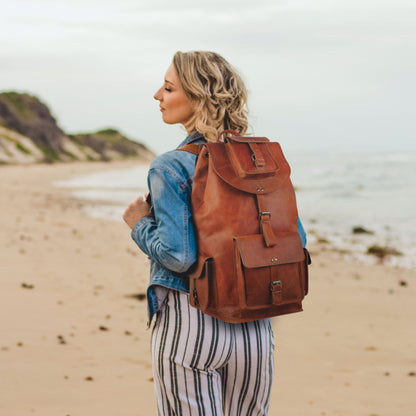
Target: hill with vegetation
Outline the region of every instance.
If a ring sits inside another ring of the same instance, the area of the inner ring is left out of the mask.
[[[92,161],[105,161],[129,158],[137,158],[148,162],[155,156],[144,144],[131,140],[115,129],[110,128],[91,133],[73,134],[66,134],[60,127],[48,107],[36,97],[25,93],[11,92],[2,92],[0,96],[0,163],[5,164],[47,162]]]

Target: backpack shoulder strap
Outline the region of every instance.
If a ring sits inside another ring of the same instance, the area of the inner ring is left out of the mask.
[[[186,151],[195,155],[199,155],[200,145],[194,144],[187,144],[182,146],[175,150],[177,150]]]

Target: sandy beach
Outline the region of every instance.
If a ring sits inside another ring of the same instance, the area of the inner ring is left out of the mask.
[[[128,227],[124,223],[90,218],[83,209],[94,202],[75,199],[68,189],[54,187],[52,182],[91,172],[136,166],[139,161],[126,161],[0,167],[0,416],[144,416],[156,414],[149,347],[150,331],[146,329],[146,304],[143,298],[147,284],[149,267],[144,256],[131,240]],[[381,265],[362,265],[350,260],[335,250],[317,245],[309,247],[313,258],[310,274],[310,293],[304,303],[304,312],[274,319],[276,368],[270,412],[271,416],[414,416],[416,406],[416,271]]]

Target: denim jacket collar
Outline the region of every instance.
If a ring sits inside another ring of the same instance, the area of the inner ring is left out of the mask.
[[[195,142],[201,142],[205,141],[205,140],[202,134],[198,132],[188,136],[182,141],[178,147],[178,148],[186,144],[190,144],[193,143],[198,144]]]

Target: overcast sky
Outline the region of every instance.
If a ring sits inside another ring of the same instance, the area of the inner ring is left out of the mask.
[[[193,0],[36,0],[0,0],[0,91],[15,90],[33,93],[48,104],[63,129],[69,132],[81,132],[113,127],[161,152],[175,147],[185,134],[179,127],[164,125],[153,94],[160,86],[175,50],[214,50],[226,57],[243,75],[249,90],[250,121],[255,134],[279,140],[285,148],[293,150],[303,149],[400,150],[416,150],[415,106],[416,88],[416,1],[412,0],[230,0],[197,1]]]

